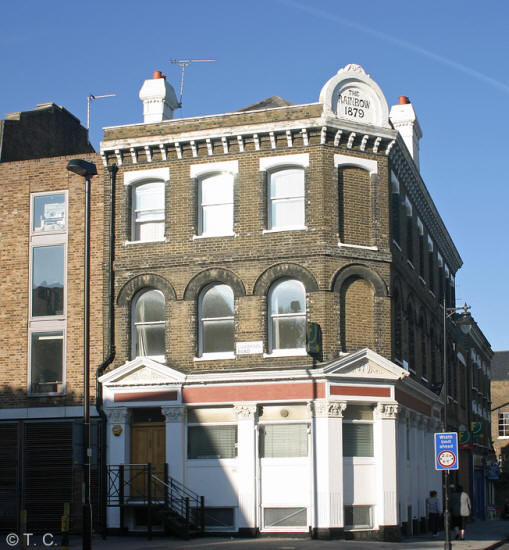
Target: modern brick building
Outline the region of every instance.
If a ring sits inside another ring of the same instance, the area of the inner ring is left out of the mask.
[[[53,104],[10,116],[0,126],[4,129],[1,150],[0,174],[1,234],[0,268],[3,284],[0,317],[0,531],[20,532],[20,510],[28,511],[28,529],[58,532],[65,502],[74,503],[73,511],[79,519],[81,495],[83,374],[83,319],[84,179],[67,172],[66,167],[71,156],[56,156],[81,154],[84,159],[97,164],[99,173],[91,195],[93,213],[92,217],[91,298],[93,304],[91,365],[99,365],[103,359],[102,276],[103,233],[102,164],[88,142],[87,133],[76,118],[63,108]],[[94,462],[98,458],[94,448]]]
[[[232,113],[173,120],[178,104],[173,90],[158,71],[143,85],[144,123],[106,128],[101,153],[105,166],[115,166],[115,289],[114,326],[117,357],[101,379],[108,422],[108,458],[110,481],[117,498],[109,498],[108,524],[111,529],[144,529],[152,521],[130,477],[136,476],[134,464],[167,465],[165,484],[173,479],[205,498],[206,529],[250,534],[309,530],[316,536],[369,536],[387,540],[423,529],[427,494],[442,485],[434,466],[433,432],[442,431],[444,310],[455,306],[455,274],[463,263],[419,173],[419,140],[422,133],[412,105],[404,96],[390,111],[382,91],[359,65],[347,65],[325,84],[316,103],[295,106],[277,96]],[[474,399],[477,418],[489,424],[489,344],[478,327],[474,353],[447,311],[448,430],[469,430]],[[306,330],[310,322],[321,326],[322,344],[318,359],[306,355]],[[473,492],[473,459],[467,458],[456,477]],[[469,380],[475,364],[481,364],[477,394],[472,398]],[[165,492],[161,468],[156,475],[154,490]]]

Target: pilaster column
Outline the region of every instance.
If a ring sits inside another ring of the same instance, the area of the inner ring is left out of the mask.
[[[178,481],[184,484],[185,434],[185,407],[180,405],[175,406],[165,406],[160,409],[165,418],[165,447],[166,461],[168,464],[169,475]]]
[[[237,417],[237,462],[238,466],[237,470],[238,488],[239,512],[239,533],[247,535],[255,535],[257,531],[256,520],[256,437],[255,423],[257,418],[257,405],[253,403],[243,403],[234,405],[233,409],[234,413]]]
[[[426,516],[426,511],[427,483],[426,452],[424,438],[426,418],[423,414],[417,415],[416,428],[416,458],[415,462],[416,470],[418,507],[416,510],[416,516],[419,521]]]
[[[400,514],[399,521],[405,524],[408,520],[408,505],[410,501],[410,480],[411,472],[409,468],[409,461],[406,456],[409,456],[409,411],[406,407],[399,405],[397,420],[397,462],[398,466],[397,470],[398,474],[398,500],[400,503]]]
[[[419,414],[412,410],[410,410],[408,415],[409,435],[409,447],[410,472],[409,481],[410,497],[409,502],[412,509],[412,517],[408,519],[411,524],[411,533],[414,534],[414,526],[413,519],[418,517],[419,480],[415,472],[418,471],[417,433],[417,427],[419,416]]]
[[[342,424],[343,413],[347,406],[345,401],[316,401],[309,404],[313,417],[312,446],[314,491],[315,497],[314,508],[312,512],[313,535],[318,538],[339,538],[343,536],[344,528],[343,505],[343,447]]]
[[[107,419],[106,434],[107,432],[107,465],[122,465],[130,462],[129,449],[130,438],[129,427],[129,409],[126,407],[112,407],[104,409]],[[110,528],[121,528],[120,522],[121,516],[119,507],[107,507],[107,526]],[[112,491],[118,493],[120,486],[111,487]],[[113,476],[113,484],[118,483],[119,479]]]
[[[390,526],[398,526],[398,468],[396,423],[399,407],[397,403],[378,403],[374,411],[375,423],[375,453],[377,486],[378,524],[383,530]]]

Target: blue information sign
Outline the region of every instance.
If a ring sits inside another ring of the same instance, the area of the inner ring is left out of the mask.
[[[449,432],[445,433],[435,433],[435,470],[455,470],[459,469],[458,442],[458,434],[455,432]]]

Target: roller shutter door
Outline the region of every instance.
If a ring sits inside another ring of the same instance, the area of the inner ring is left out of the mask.
[[[73,501],[73,478],[72,471],[73,461],[72,422],[36,422],[24,424],[24,435],[23,456],[24,478],[23,499],[24,507],[27,511],[29,532],[58,532],[60,528],[60,519],[63,513],[64,503]]]
[[[19,497],[17,488],[19,475],[18,468],[18,423],[0,423],[0,532],[4,533],[9,532],[16,531],[18,527],[17,523],[18,509],[19,505],[18,498]]]

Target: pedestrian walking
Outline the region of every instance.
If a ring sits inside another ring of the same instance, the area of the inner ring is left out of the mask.
[[[426,501],[427,513],[430,530],[431,529],[433,537],[437,537],[440,517],[440,504],[437,495],[437,491],[431,490],[428,498]]]
[[[471,513],[471,502],[468,494],[464,492],[462,486],[458,485],[455,492],[451,496],[451,503],[452,525],[456,533],[455,540],[459,539],[464,540],[467,520]]]

